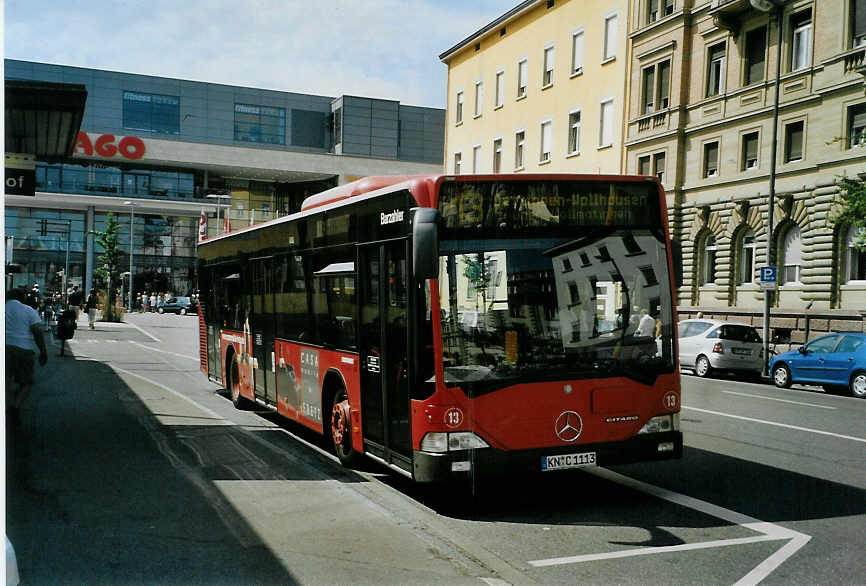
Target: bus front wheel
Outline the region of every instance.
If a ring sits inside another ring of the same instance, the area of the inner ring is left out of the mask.
[[[330,424],[330,431],[335,453],[343,466],[350,467],[356,459],[357,454],[352,446],[351,432],[350,409],[347,392],[344,388],[340,388],[334,395],[331,413]]]
[[[247,400],[240,394],[240,383],[239,362],[236,355],[233,354],[230,361],[227,374],[228,381],[226,385],[230,393],[232,402],[237,409],[245,409]]]

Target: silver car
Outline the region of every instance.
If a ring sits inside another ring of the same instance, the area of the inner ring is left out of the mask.
[[[763,364],[763,351],[761,339],[756,329],[749,325],[700,318],[681,321],[678,326],[678,336],[680,367],[693,370],[698,377],[707,377],[715,371],[723,371],[738,372],[746,375],[750,378],[760,378]]]

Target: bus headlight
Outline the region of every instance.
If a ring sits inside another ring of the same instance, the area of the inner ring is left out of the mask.
[[[453,432],[449,433],[441,432],[432,432],[426,434],[422,439],[420,447],[422,451],[433,453],[443,453],[449,451],[455,451],[471,449],[490,447],[484,440],[472,432]]]
[[[660,433],[679,430],[679,413],[674,414],[669,414],[652,417],[638,432],[638,434]]]

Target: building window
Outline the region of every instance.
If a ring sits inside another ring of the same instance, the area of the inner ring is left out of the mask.
[[[719,141],[704,143],[703,154],[703,161],[704,171],[703,175],[705,178],[712,177],[716,177],[718,174],[719,150]]]
[[[757,131],[742,135],[742,161],[741,170],[749,170],[758,168],[759,134]]]
[[[340,107],[335,110],[333,114],[334,136],[334,146],[341,144],[342,140],[342,107]]]
[[[497,71],[495,79],[495,108],[502,107],[504,100],[504,71]]]
[[[526,97],[528,68],[528,63],[526,59],[524,59],[518,62],[517,91],[517,98]]]
[[[756,246],[755,234],[753,230],[749,229],[743,235],[742,239],[740,259],[738,275],[738,285],[753,283],[755,274]]]
[[[660,152],[650,155],[645,155],[638,158],[638,174],[647,176],[655,174],[662,183],[664,180],[666,157],[665,152]]]
[[[796,225],[792,225],[786,232],[782,242],[782,247],[781,254],[783,262],[783,268],[781,279],[781,284],[798,283],[800,280],[800,275],[802,260],[801,235],[800,228]]]
[[[616,57],[618,28],[617,24],[618,20],[616,14],[605,17],[604,22],[603,56],[603,63],[612,60]]]
[[[866,146],[866,103],[862,103],[849,108],[848,113],[848,120],[849,148],[862,147]]]
[[[746,32],[745,43],[744,84],[749,85],[763,80],[765,71],[766,38],[767,30],[765,26]]]
[[[846,248],[847,282],[858,281],[866,281],[866,249],[857,249],[857,242],[866,244],[866,229],[855,226],[851,226],[848,231],[846,242]]]
[[[574,75],[582,72],[584,63],[585,41],[584,30],[576,31],[572,36],[572,74]]]
[[[715,284],[716,262],[717,247],[715,238],[712,234],[708,234],[704,242],[703,253],[702,258],[703,260],[700,285],[704,285]]]
[[[454,175],[461,175],[462,157],[462,153],[458,152],[454,154]]]
[[[458,91],[456,97],[455,120],[455,124],[461,124],[463,121],[463,114],[464,96],[463,91]]]
[[[475,93],[474,112],[474,116],[477,117],[481,116],[483,107],[483,81],[477,81],[475,84]]]
[[[472,160],[472,173],[479,173],[481,170],[481,145],[473,145]]]
[[[524,164],[525,131],[520,131],[516,132],[515,137],[515,164],[514,162],[515,169],[523,169]]]
[[[574,111],[569,113],[568,142],[568,154],[577,154],[580,150],[581,128],[581,115],[580,111]]]
[[[669,99],[670,61],[668,60],[649,66],[643,70],[643,113],[645,114],[654,112],[668,107]]]
[[[494,140],[493,145],[493,173],[501,173],[502,147],[502,138]]]
[[[784,158],[785,162],[799,161],[803,159],[804,122],[801,120],[786,125],[784,139]]]
[[[614,103],[612,98],[601,101],[600,106],[599,144],[599,148],[612,146],[613,142],[614,126]]]
[[[811,63],[812,27],[811,10],[805,10],[791,16],[791,54],[790,58],[791,66],[791,71],[795,71],[808,67]]]
[[[852,34],[851,45],[852,48],[866,45],[866,7],[861,0],[849,0],[851,14],[850,18]]]
[[[541,141],[539,162],[542,163],[551,161],[552,127],[552,120],[548,120],[541,123],[540,136]]]
[[[647,23],[649,24],[655,22],[665,16],[672,14],[674,9],[674,0],[648,0],[647,9]]]
[[[123,129],[172,134],[180,134],[179,97],[173,96],[123,91]]]
[[[710,47],[708,53],[707,90],[707,97],[714,96],[724,92],[725,88],[726,62],[726,42],[721,42]]]
[[[664,152],[653,154],[654,166],[654,171],[660,182],[664,183],[665,167],[666,157]]]
[[[548,47],[544,49],[543,58],[543,68],[542,87],[546,87],[553,84],[554,58],[555,56],[554,47]]]
[[[285,145],[286,112],[284,108],[280,108],[242,104],[235,104],[234,123],[234,140]]]

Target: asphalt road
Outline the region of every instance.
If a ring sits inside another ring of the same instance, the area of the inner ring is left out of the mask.
[[[418,487],[371,464],[354,471],[341,468],[312,434],[265,412],[235,410],[227,396],[198,370],[197,316],[131,315],[128,325],[100,324],[96,331],[80,329],[69,346],[73,358],[53,357],[42,371],[21,429],[7,433],[7,532],[15,545],[24,583],[190,584],[194,583],[413,584],[605,584],[862,583],[866,517],[866,401],[799,388],[784,391],[765,385],[684,376],[682,426],[687,447],[681,461],[549,474],[445,492]]]

